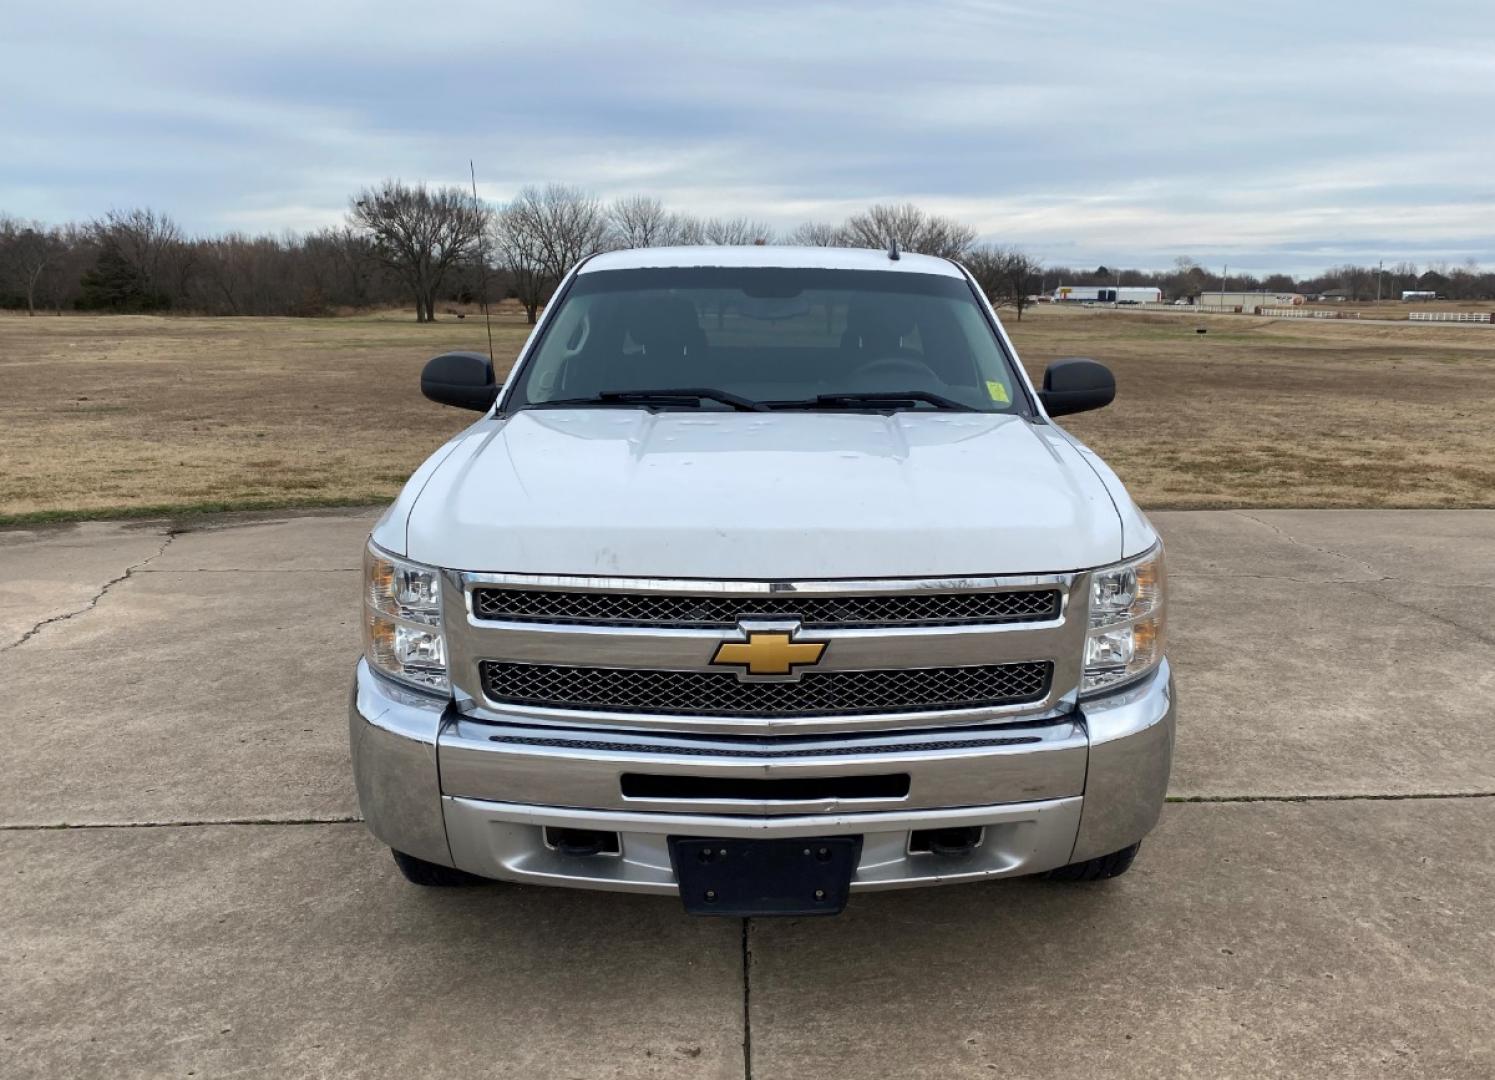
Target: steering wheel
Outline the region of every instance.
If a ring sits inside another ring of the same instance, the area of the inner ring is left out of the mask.
[[[935,372],[921,361],[905,357],[891,356],[873,360],[857,368],[855,374],[859,376],[893,376],[906,375],[913,376],[922,383],[936,379]]]

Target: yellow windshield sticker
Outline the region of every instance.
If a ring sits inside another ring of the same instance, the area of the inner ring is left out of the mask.
[[[1000,403],[1010,403],[1010,398],[1006,387],[1002,382],[994,380],[987,380],[986,385],[990,398],[994,401]]]

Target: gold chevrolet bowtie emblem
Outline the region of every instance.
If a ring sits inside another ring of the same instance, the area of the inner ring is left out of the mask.
[[[711,664],[742,666],[752,675],[789,675],[796,666],[806,666],[818,663],[826,647],[824,642],[793,642],[788,632],[748,632],[746,642],[721,642],[712,659]]]

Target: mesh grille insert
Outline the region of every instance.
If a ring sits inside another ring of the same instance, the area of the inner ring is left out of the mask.
[[[522,664],[483,660],[479,666],[485,693],[493,702],[564,709],[680,715],[712,715],[754,717],[808,716],[949,710],[1037,702],[1046,696],[1053,672],[1050,662],[1026,662],[1001,665],[805,673],[798,682],[742,682],[731,672],[692,672]]]
[[[813,596],[782,594],[743,597],[484,588],[473,590],[473,611],[478,619],[496,621],[530,621],[578,624],[731,628],[742,618],[799,619],[805,627],[862,627],[1046,621],[1058,617],[1060,594],[1055,588],[992,592],[904,594],[848,596]]]

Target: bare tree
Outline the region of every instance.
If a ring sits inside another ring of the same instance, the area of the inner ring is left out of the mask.
[[[866,212],[850,217],[843,228],[849,245],[872,248],[887,248],[895,239],[902,250],[951,259],[959,258],[974,242],[976,234],[973,229],[953,219],[928,214],[912,203],[873,205]]]
[[[90,249],[95,256],[94,265],[80,276],[77,304],[84,308],[119,311],[153,311],[166,309],[183,296],[194,261],[179,227],[167,216],[146,208],[127,211],[114,210],[89,225]]]
[[[708,243],[706,232],[706,222],[699,218],[683,214],[677,217],[677,225],[679,232],[678,243],[685,245],[702,245]]]
[[[732,218],[712,218],[700,223],[703,242],[712,245],[746,245],[771,243],[774,231],[765,223],[741,217]]]
[[[382,268],[374,243],[369,237],[347,226],[336,228],[325,228],[304,238],[299,245],[305,254],[302,270],[310,279],[303,286],[337,298],[338,302],[360,308],[371,306],[387,279],[388,271]]]
[[[371,236],[377,257],[403,279],[415,296],[418,322],[433,322],[436,296],[445,275],[453,265],[474,256],[490,217],[488,210],[477,205],[461,188],[453,186],[429,189],[424,184],[407,185],[398,180],[387,180],[377,187],[363,190],[350,201],[349,223]]]
[[[993,245],[980,245],[964,253],[961,261],[991,303],[996,306],[1002,289],[1003,269],[1003,258],[1001,249]]]
[[[1024,310],[1030,306],[1034,280],[1042,271],[1041,263],[1018,248],[987,244],[974,247],[965,252],[961,260],[994,306],[1015,308],[1020,322]]]
[[[1337,277],[1340,286],[1346,293],[1349,300],[1356,301],[1371,298],[1374,294],[1375,268],[1346,264],[1329,270],[1329,275]]]
[[[25,298],[28,315],[34,315],[39,288],[48,269],[59,260],[66,250],[59,231],[36,222],[25,224],[5,216],[0,219],[0,278],[9,278]]]
[[[531,187],[524,188],[509,206],[511,226],[525,229],[539,254],[544,272],[557,283],[577,262],[608,247],[608,222],[602,204],[593,196],[578,188],[551,183],[542,189]]]
[[[498,266],[508,278],[514,294],[525,310],[527,322],[532,325],[536,322],[537,313],[548,297],[555,284],[546,272],[542,247],[522,207],[511,204],[500,211],[495,220],[492,245]]]
[[[55,229],[61,248],[58,257],[51,262],[39,285],[43,291],[38,301],[49,302],[59,316],[65,302],[70,305],[75,304],[80,293],[82,276],[97,259],[97,243],[91,224],[70,222]]]
[[[205,256],[202,261],[204,278],[209,283],[215,299],[220,300],[232,315],[242,314],[248,299],[246,294],[250,287],[250,280],[255,262],[254,242],[242,234],[228,234],[205,243]]]
[[[783,242],[790,245],[824,247],[845,246],[845,236],[842,229],[827,223],[819,222],[804,222],[784,236]]]
[[[679,216],[668,211],[658,199],[649,196],[637,195],[617,199],[606,208],[606,215],[613,245],[622,248],[644,248],[679,244],[684,222]]]
[[[1209,273],[1190,257],[1180,256],[1175,258],[1172,271],[1164,275],[1154,275],[1156,281],[1164,290],[1166,295],[1174,299],[1191,299],[1210,287]]]
[[[234,315],[299,314],[322,314],[329,306],[318,280],[318,266],[305,242],[293,235],[281,237],[234,233],[193,242],[194,270],[192,285],[184,294],[195,309]],[[323,298],[319,305],[314,299],[319,294]]]
[[[1408,261],[1400,261],[1388,273],[1388,284],[1393,291],[1393,295],[1398,295],[1405,290],[1415,290],[1417,286],[1418,271],[1415,263]]]
[[[700,218],[685,214],[667,212],[657,200],[641,197],[615,202],[608,210],[615,236],[621,246],[630,247],[660,246],[669,244],[735,246],[774,243],[774,230],[767,223],[741,216]],[[633,219],[625,225],[622,220],[625,209]]]
[[[180,228],[168,215],[144,208],[127,211],[111,210],[93,226],[101,243],[113,248],[134,273],[142,290],[147,294],[165,295],[170,287],[180,283],[180,270],[183,259],[184,236]]]
[[[601,203],[588,193],[574,187],[552,184],[544,188],[526,187],[501,211],[494,246],[531,323],[535,321],[536,312],[563,277],[578,261],[609,247],[609,220]]]

